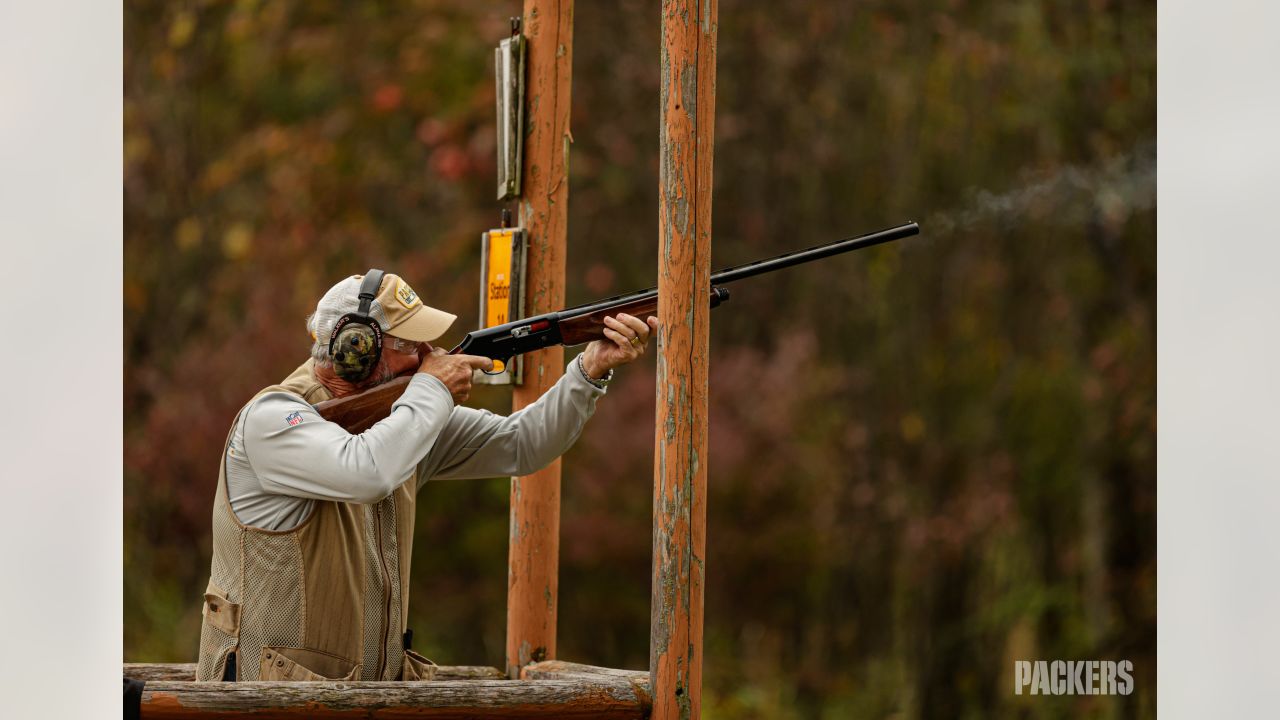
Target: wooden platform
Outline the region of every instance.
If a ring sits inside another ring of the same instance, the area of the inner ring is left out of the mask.
[[[497,668],[478,666],[441,666],[436,680],[428,682],[194,682],[195,664],[124,664],[123,676],[146,681],[140,714],[144,720],[178,718],[370,718],[391,719],[420,718],[648,718],[652,706],[648,672],[612,669],[558,661],[548,661],[524,667],[521,680],[508,680]]]

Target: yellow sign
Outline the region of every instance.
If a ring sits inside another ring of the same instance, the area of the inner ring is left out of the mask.
[[[511,320],[509,315],[511,306],[510,298],[512,271],[512,238],[514,230],[510,229],[490,230],[488,237],[488,255],[486,264],[487,276],[485,280],[485,306],[484,327],[491,327],[504,324]],[[494,372],[505,370],[503,362],[494,360]]]

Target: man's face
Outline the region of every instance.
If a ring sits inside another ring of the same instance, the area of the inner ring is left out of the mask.
[[[388,335],[385,339],[379,367],[371,376],[369,384],[373,385],[380,384],[417,369],[421,361],[421,354],[430,352],[431,346],[426,343],[419,343]]]

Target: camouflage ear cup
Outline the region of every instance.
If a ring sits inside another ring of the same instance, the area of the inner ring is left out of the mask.
[[[361,323],[349,323],[342,329],[334,340],[332,354],[333,368],[336,375],[349,382],[358,382],[370,377],[380,357],[379,343],[372,328]]]
[[[344,315],[337,320],[330,336],[328,351],[335,375],[349,382],[360,382],[370,377],[380,359],[382,348],[382,330],[370,313],[372,306],[380,287],[384,274],[380,269],[370,269],[359,286],[357,310]]]

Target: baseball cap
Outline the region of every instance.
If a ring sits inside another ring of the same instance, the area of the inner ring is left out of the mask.
[[[441,336],[456,319],[456,315],[425,305],[415,291],[398,275],[386,272],[368,315],[377,322],[385,333],[414,342],[429,342]],[[345,314],[357,312],[359,305],[358,294],[363,275],[353,275],[339,282],[328,290],[318,303],[311,327],[314,336],[327,342],[337,321]]]

